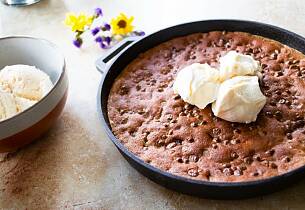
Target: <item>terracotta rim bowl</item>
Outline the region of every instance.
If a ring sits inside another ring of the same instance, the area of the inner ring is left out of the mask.
[[[68,80],[66,70],[64,57],[55,45],[46,40],[31,37],[17,36],[9,37],[0,38],[0,69],[8,65],[21,64],[35,66],[49,75],[54,85],[51,91],[42,99],[37,103],[28,109],[6,120],[0,121],[0,152],[10,152],[28,144],[38,138],[48,130],[55,122],[61,113],[66,102],[68,87]]]

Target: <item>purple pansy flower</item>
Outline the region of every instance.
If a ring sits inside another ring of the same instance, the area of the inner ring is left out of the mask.
[[[81,38],[76,38],[78,39],[73,40],[73,43],[75,47],[80,48],[82,44],[82,42],[83,42]]]
[[[145,34],[145,32],[143,31],[138,31],[138,35],[140,36],[144,36]]]
[[[95,11],[95,15],[98,17],[103,15],[102,9],[100,8],[96,8]]]
[[[109,31],[111,28],[110,24],[106,23],[104,25],[104,29],[107,31]]]
[[[100,36],[99,36],[95,38],[95,41],[99,43],[101,43],[103,40],[104,39]]]
[[[100,30],[100,29],[101,28],[97,27],[93,29],[92,28],[91,32],[94,37]]]
[[[109,45],[110,45],[111,39],[112,38],[108,36],[104,38],[105,42]]]
[[[145,32],[143,31],[134,31],[134,34],[138,36],[144,36],[145,34]]]
[[[102,42],[101,41],[100,46],[102,49],[106,49],[108,47]]]

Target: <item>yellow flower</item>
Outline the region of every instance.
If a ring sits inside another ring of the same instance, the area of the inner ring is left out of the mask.
[[[120,15],[115,18],[114,17],[111,21],[111,25],[112,33],[115,35],[124,35],[128,34],[128,33],[133,31],[134,27],[132,24],[134,18],[132,15],[129,19],[124,13],[120,13]]]
[[[71,29],[73,32],[78,31],[82,32],[84,31],[86,26],[90,26],[92,24],[94,17],[92,16],[87,16],[83,13],[80,13],[78,16],[73,13],[68,13],[64,22],[65,25],[71,27]]]

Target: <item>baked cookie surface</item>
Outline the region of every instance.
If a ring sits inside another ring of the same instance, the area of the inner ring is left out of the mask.
[[[272,40],[242,32],[224,32],[216,31],[207,33],[199,33],[173,39],[151,49],[142,54],[128,65],[116,79],[111,89],[108,101],[108,115],[112,130],[116,137],[132,152],[143,160],[156,167],[173,174],[194,179],[222,182],[238,182],[255,180],[275,176],[305,165],[305,122],[304,118],[305,110],[305,56],[299,52],[293,49]],[[203,110],[184,102],[180,97],[173,92],[172,85],[178,71],[184,67],[193,63],[207,63],[214,67],[219,67],[219,58],[231,50],[250,55],[261,63],[262,69],[262,77],[260,81],[260,87],[268,101],[258,116],[257,121],[249,124],[232,123],[213,116],[210,105]]]

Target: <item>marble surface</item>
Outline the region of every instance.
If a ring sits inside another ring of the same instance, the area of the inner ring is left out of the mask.
[[[59,46],[66,56],[70,82],[70,87],[68,101],[63,114],[57,124],[40,140],[14,153],[0,155],[0,209],[141,209],[289,209],[304,209],[305,180],[286,190],[271,195],[240,201],[219,201],[195,198],[170,191],[150,181],[131,168],[114,147],[105,134],[99,121],[96,109],[96,95],[101,76],[96,70],[94,64],[95,60],[105,52],[90,43],[82,50],[77,50],[70,44],[71,34],[62,24],[66,11],[91,11],[96,5],[104,8],[106,18],[112,17],[122,11],[135,17],[135,25],[149,33],[174,24],[196,20],[223,18],[231,18],[256,20],[280,26],[305,36],[305,5],[304,0],[251,0],[247,1],[241,0],[220,1],[190,0],[186,1],[178,0],[124,0],[43,0],[38,4],[28,7],[20,8],[8,7],[0,4],[0,36],[15,35],[28,35],[45,38],[53,42]]]

